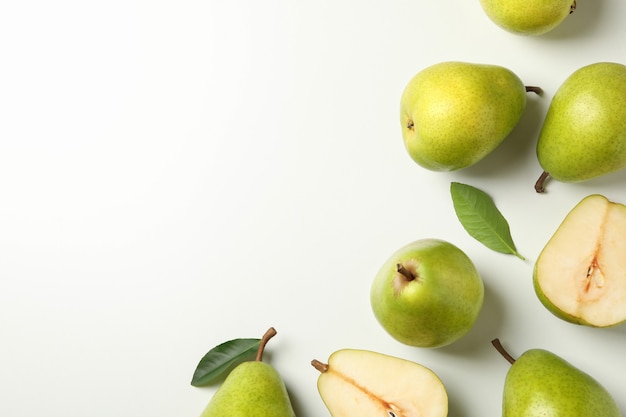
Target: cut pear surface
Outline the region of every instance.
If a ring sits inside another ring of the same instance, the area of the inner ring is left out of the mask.
[[[415,362],[366,350],[343,349],[331,354],[327,365],[314,359],[311,364],[321,372],[318,381],[318,391],[332,417],[446,417],[448,412],[448,397],[443,383],[433,371]]]
[[[606,327],[616,325],[626,320],[626,206],[610,201],[602,195],[595,194],[586,197],[571,210],[543,249],[536,262],[533,279],[536,292],[542,303],[555,315],[569,322],[597,327]]]

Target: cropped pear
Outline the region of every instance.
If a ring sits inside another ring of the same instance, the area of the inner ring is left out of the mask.
[[[599,62],[582,67],[570,75],[557,90],[552,100],[539,135],[536,151],[538,160],[544,172],[536,183],[537,192],[545,192],[545,180],[549,177],[562,182],[579,182],[602,176],[626,168],[626,66],[618,63],[606,62]]]
[[[263,350],[268,340],[276,334],[275,328],[270,328],[263,337],[255,360],[241,363],[231,371],[202,413],[200,417],[296,417],[294,413],[286,387],[278,372],[270,365],[262,361]]]
[[[492,343],[511,364],[505,379],[502,403],[502,417],[554,417],[558,416],[577,417],[621,417],[620,411],[612,395],[594,378],[552,352],[542,349],[530,349],[523,353],[519,358],[515,359],[505,351],[497,338]]]
[[[562,23],[566,18],[570,14],[576,9],[576,0],[480,0],[482,8],[490,19],[499,26],[509,32],[521,35],[541,35],[554,29]]]

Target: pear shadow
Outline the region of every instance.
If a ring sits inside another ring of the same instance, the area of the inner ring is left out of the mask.
[[[523,170],[526,165],[526,157],[535,157],[537,139],[545,116],[545,112],[549,104],[549,100],[544,92],[543,96],[538,96],[534,93],[528,93],[526,108],[516,126],[497,148],[477,163],[464,169],[462,174],[472,177],[479,178],[484,177],[488,178],[508,172]]]
[[[559,41],[566,39],[588,37],[593,32],[602,26],[602,19],[607,1],[605,0],[577,0],[576,9],[559,25],[550,31],[542,35],[534,36],[534,38],[541,38],[540,41]]]
[[[307,417],[307,414],[305,408],[299,400],[298,396],[294,395],[292,391],[287,386],[287,391],[294,413],[297,417]]]
[[[593,335],[595,332],[600,333],[608,335],[612,338],[617,338],[621,339],[626,337],[626,323],[622,323],[608,327],[601,327],[597,328],[593,327],[584,328]],[[626,342],[626,340],[616,341],[616,345],[618,343],[622,343]]]
[[[602,329],[601,330],[605,331],[605,332],[620,336],[621,337],[626,337],[626,323],[622,323],[614,326]]]
[[[561,182],[550,177],[549,176],[545,182],[545,188],[544,195],[552,192],[559,193],[561,189],[566,187],[571,188],[575,188],[582,191],[586,191],[586,194],[603,194],[605,189],[613,189],[626,183],[626,167],[624,169],[585,181],[574,183],[569,183]],[[611,200],[622,204],[626,204],[626,200],[612,200],[612,198],[619,198],[611,195],[604,195]]]
[[[483,306],[479,315],[472,329],[463,337],[454,343],[444,346],[438,349],[445,354],[478,356],[485,345],[489,345],[495,334],[500,334],[506,320],[506,310],[504,300],[496,293],[491,288],[487,283],[485,279],[485,290]]]
[[[463,405],[460,401],[456,400],[457,396],[449,396],[448,401],[448,417],[472,417],[470,413],[467,411],[467,407]]]

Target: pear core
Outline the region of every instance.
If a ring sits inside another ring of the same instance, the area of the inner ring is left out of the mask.
[[[597,327],[606,327],[622,323],[626,318],[626,206],[609,201],[606,197],[596,194],[586,197],[572,209],[542,251],[535,265],[534,278],[534,286],[540,300],[552,313],[569,322]]]

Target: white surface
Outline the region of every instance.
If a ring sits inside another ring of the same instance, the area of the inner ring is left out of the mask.
[[[576,68],[598,61],[625,62],[626,3],[621,0],[579,0],[577,11],[552,33],[533,39],[508,34],[489,21],[476,1],[232,1],[36,1],[6,2],[0,9],[0,274],[0,414],[4,416],[198,416],[215,389],[188,385],[199,358],[214,345],[235,337],[259,337],[271,325],[279,331],[268,347],[268,359],[284,377],[299,417],[329,416],[316,391],[317,373],[308,363],[343,347],[366,348],[415,360],[436,370],[449,389],[451,417],[499,416],[502,386],[508,365],[489,344],[497,336],[515,356],[534,346],[550,349],[596,377],[615,395],[622,411],[626,412],[623,348],[626,338],[624,326],[604,331],[575,326],[557,320],[540,305],[531,287],[533,260],[566,213],[583,197],[595,191],[626,204],[625,172],[576,186],[549,182],[548,194],[536,195],[532,186],[540,171],[534,153],[535,138],[550,99],[562,81]],[[445,60],[493,63],[509,67],[528,84],[543,86],[545,97],[530,96],[525,118],[507,141],[479,165],[456,173],[433,173],[414,165],[403,149],[398,118],[399,97],[408,79],[423,67]],[[376,323],[369,307],[369,285],[380,264],[398,247],[422,237],[437,237],[456,243],[473,259],[487,283],[484,309],[473,332],[457,344],[438,350],[415,349],[395,343]],[[509,221],[514,239],[526,261],[492,252],[468,236],[455,217],[447,188],[452,180],[468,183],[488,192]]]

